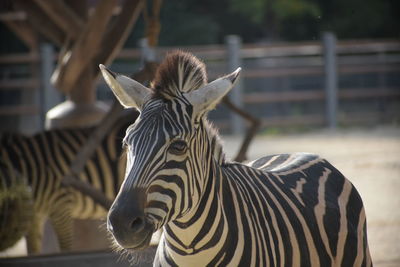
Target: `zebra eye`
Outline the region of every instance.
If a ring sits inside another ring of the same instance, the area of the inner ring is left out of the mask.
[[[187,145],[185,141],[179,140],[177,140],[170,144],[169,148],[168,149],[170,153],[177,155],[181,155],[185,153],[187,149]]]

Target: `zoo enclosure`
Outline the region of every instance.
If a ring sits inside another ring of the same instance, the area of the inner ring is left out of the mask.
[[[343,124],[389,122],[400,119],[400,42],[391,40],[345,41],[334,41],[324,46],[322,41],[270,44],[241,44],[240,38],[229,36],[225,45],[192,46],[179,48],[193,53],[206,62],[210,80],[226,73],[238,65],[242,66],[242,77],[240,87],[233,90],[230,96],[235,103],[261,119],[264,127],[321,126],[330,126],[335,127],[336,123]],[[61,97],[49,83],[55,60],[57,55],[50,45],[43,44],[39,53],[16,54],[0,56],[0,96],[0,113],[2,124],[1,130],[14,130],[29,131],[41,129],[45,112],[53,105],[60,101]],[[116,71],[129,74],[140,66],[143,49],[122,49],[111,68]],[[240,133],[243,128],[240,121],[222,105],[209,115],[224,132]],[[108,100],[113,97],[101,79],[98,88],[98,95],[101,100]],[[168,51],[177,47],[160,47],[157,52],[160,58]],[[330,85],[334,91],[327,91],[326,76],[333,68]],[[329,72],[326,63],[328,53],[333,53],[334,57]],[[330,46],[333,50],[325,49]]]

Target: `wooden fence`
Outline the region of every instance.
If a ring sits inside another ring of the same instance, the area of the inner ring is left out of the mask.
[[[235,103],[245,108],[261,119],[264,127],[316,126],[330,126],[334,128],[337,123],[346,125],[355,124],[372,124],[389,122],[400,119],[400,42],[396,40],[365,40],[339,41],[333,45],[334,60],[336,93],[332,95],[327,88],[326,80],[329,74],[326,68],[326,60],[327,49],[321,41],[272,44],[249,44],[241,45],[238,39],[233,45],[239,46],[239,51],[232,53],[230,47],[232,39],[227,38],[226,45],[193,46],[181,48],[195,54],[206,62],[210,79],[220,76],[236,67],[229,64],[239,64],[243,67],[241,88],[234,88],[230,96]],[[219,127],[228,131],[238,133],[235,129],[236,117],[230,114],[223,108],[219,108],[210,115]],[[132,49],[124,49],[117,59],[123,62],[140,58],[140,50]],[[165,47],[158,50],[160,57],[176,47]],[[296,80],[308,80],[305,85],[300,86]],[[131,70],[121,68],[120,70],[129,73]],[[290,111],[302,106],[302,110]],[[307,110],[309,106],[318,108],[313,109]],[[240,58],[236,60],[231,59],[236,56]],[[240,89],[240,94],[233,94]],[[273,112],[279,109],[283,112]],[[329,107],[332,103],[337,106]],[[370,108],[377,105],[379,108]]]
[[[242,66],[243,70],[240,88],[235,88],[232,92],[239,92],[231,95],[235,103],[262,119],[264,127],[281,127],[297,125],[312,125],[328,126],[327,93],[325,83],[327,75],[325,66],[326,52],[323,43],[319,41],[271,44],[246,44],[242,45],[239,38],[233,39],[236,46],[232,53],[232,39],[227,38],[227,45],[192,46],[179,48],[193,53],[205,61],[211,79],[226,73],[238,64]],[[337,105],[335,119],[341,124],[362,123],[398,120],[400,115],[400,42],[396,40],[369,40],[367,41],[338,41],[334,47],[337,93],[333,103]],[[0,56],[0,94],[3,98],[0,104],[0,119],[11,118],[37,117],[42,124],[43,115],[49,107],[50,102],[55,102],[53,97],[47,97],[53,90],[48,81],[52,71],[49,67],[57,56],[42,49],[38,53],[7,55]],[[141,49],[123,49],[111,68],[121,72],[132,73],[140,65]],[[238,133],[243,126],[242,122],[237,123],[238,119],[229,113],[223,106],[211,113],[211,117],[219,127],[227,131]],[[17,103],[8,104],[6,92],[19,91],[23,95],[28,93],[29,97],[20,97]],[[100,80],[99,95],[104,101],[112,96]],[[176,47],[160,47],[157,52],[159,58]],[[21,69],[26,71],[19,75]]]

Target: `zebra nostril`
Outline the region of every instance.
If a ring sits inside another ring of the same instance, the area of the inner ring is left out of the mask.
[[[137,218],[134,218],[130,226],[131,226],[131,228],[132,232],[136,233],[141,231],[144,228],[145,224],[144,218],[140,217],[135,217]]]

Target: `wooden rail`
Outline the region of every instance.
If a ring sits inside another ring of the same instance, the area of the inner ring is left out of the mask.
[[[0,115],[4,116],[6,115],[10,116],[11,115],[19,115],[32,114],[36,114],[40,112],[39,107],[31,105],[20,105],[16,106],[1,106],[0,109]]]
[[[323,54],[321,42],[316,41],[312,42],[280,43],[266,45],[262,44],[244,44],[241,51],[242,58],[262,58],[285,57],[299,57],[304,56],[308,57],[314,55],[321,55]],[[338,55],[384,53],[398,53],[400,50],[400,42],[396,40],[375,40],[365,41],[352,40],[348,41],[342,41],[338,42],[337,51]],[[160,47],[158,51],[160,55],[163,55],[169,51],[176,49],[180,49],[185,51],[189,51],[200,57],[204,60],[225,60],[226,52],[226,45],[204,45],[202,46],[170,47]],[[140,58],[140,49],[124,48],[117,57],[117,59],[135,59]]]
[[[267,105],[275,103],[305,103],[313,101],[323,102],[326,98],[326,92],[321,88],[298,90],[274,88],[263,88],[263,81],[270,79],[285,79],[301,77],[311,78],[319,77],[324,78],[324,72],[323,47],[320,41],[312,42],[282,43],[269,45],[249,44],[242,45],[240,52],[241,58],[245,65],[242,75],[244,82],[242,97],[242,103],[246,105],[261,104]],[[385,75],[389,73],[400,75],[400,42],[396,40],[367,40],[365,41],[338,41],[336,46],[337,70],[339,76],[364,74]],[[339,101],[365,99],[395,100],[400,98],[400,88],[395,87],[384,83],[369,87],[365,84],[363,88],[339,88],[337,96]],[[205,61],[210,72],[209,79],[213,79],[227,72],[227,47],[223,45],[207,45],[202,46],[179,47],[179,49],[190,51]],[[325,123],[324,114],[270,118],[261,118],[264,125],[286,126],[300,123],[314,125],[320,125]],[[0,79],[0,91],[31,90],[39,89],[42,83],[39,78],[28,78],[12,79],[11,76],[3,75]],[[31,64],[40,64],[40,53],[27,53],[25,54],[16,54],[0,55],[0,66],[23,66]],[[7,106],[0,107],[0,115],[5,116],[30,114],[40,111],[39,107],[35,107],[22,104],[13,107]],[[117,58],[115,65],[118,61],[129,62],[139,62],[141,55],[140,49],[122,49]],[[160,58],[169,51],[178,47],[160,47],[158,53]],[[231,122],[226,121],[217,122],[221,128],[231,128]],[[250,88],[247,81],[254,81],[250,84],[257,84],[257,79],[261,79],[254,88]],[[338,118],[342,120],[352,121],[351,118]],[[355,118],[364,116],[353,114]],[[58,55],[53,55],[55,60]]]
[[[325,93],[322,89],[320,90],[307,90],[284,92],[270,92],[252,93],[246,94],[243,98],[243,102],[247,104],[271,103],[288,102],[321,101],[325,99]],[[395,97],[400,98],[400,92],[399,88],[359,88],[355,89],[347,88],[349,89],[344,88],[339,91],[339,98],[344,99],[380,98],[387,97]]]
[[[35,63],[39,63],[39,54],[37,53],[23,53],[19,54],[9,54],[1,55],[0,58],[0,63],[1,65],[10,64],[18,64]]]
[[[31,90],[38,89],[40,86],[40,82],[41,81],[36,78],[33,78],[29,79],[11,79],[1,80],[0,83],[0,90],[21,90],[19,89],[26,90]]]

